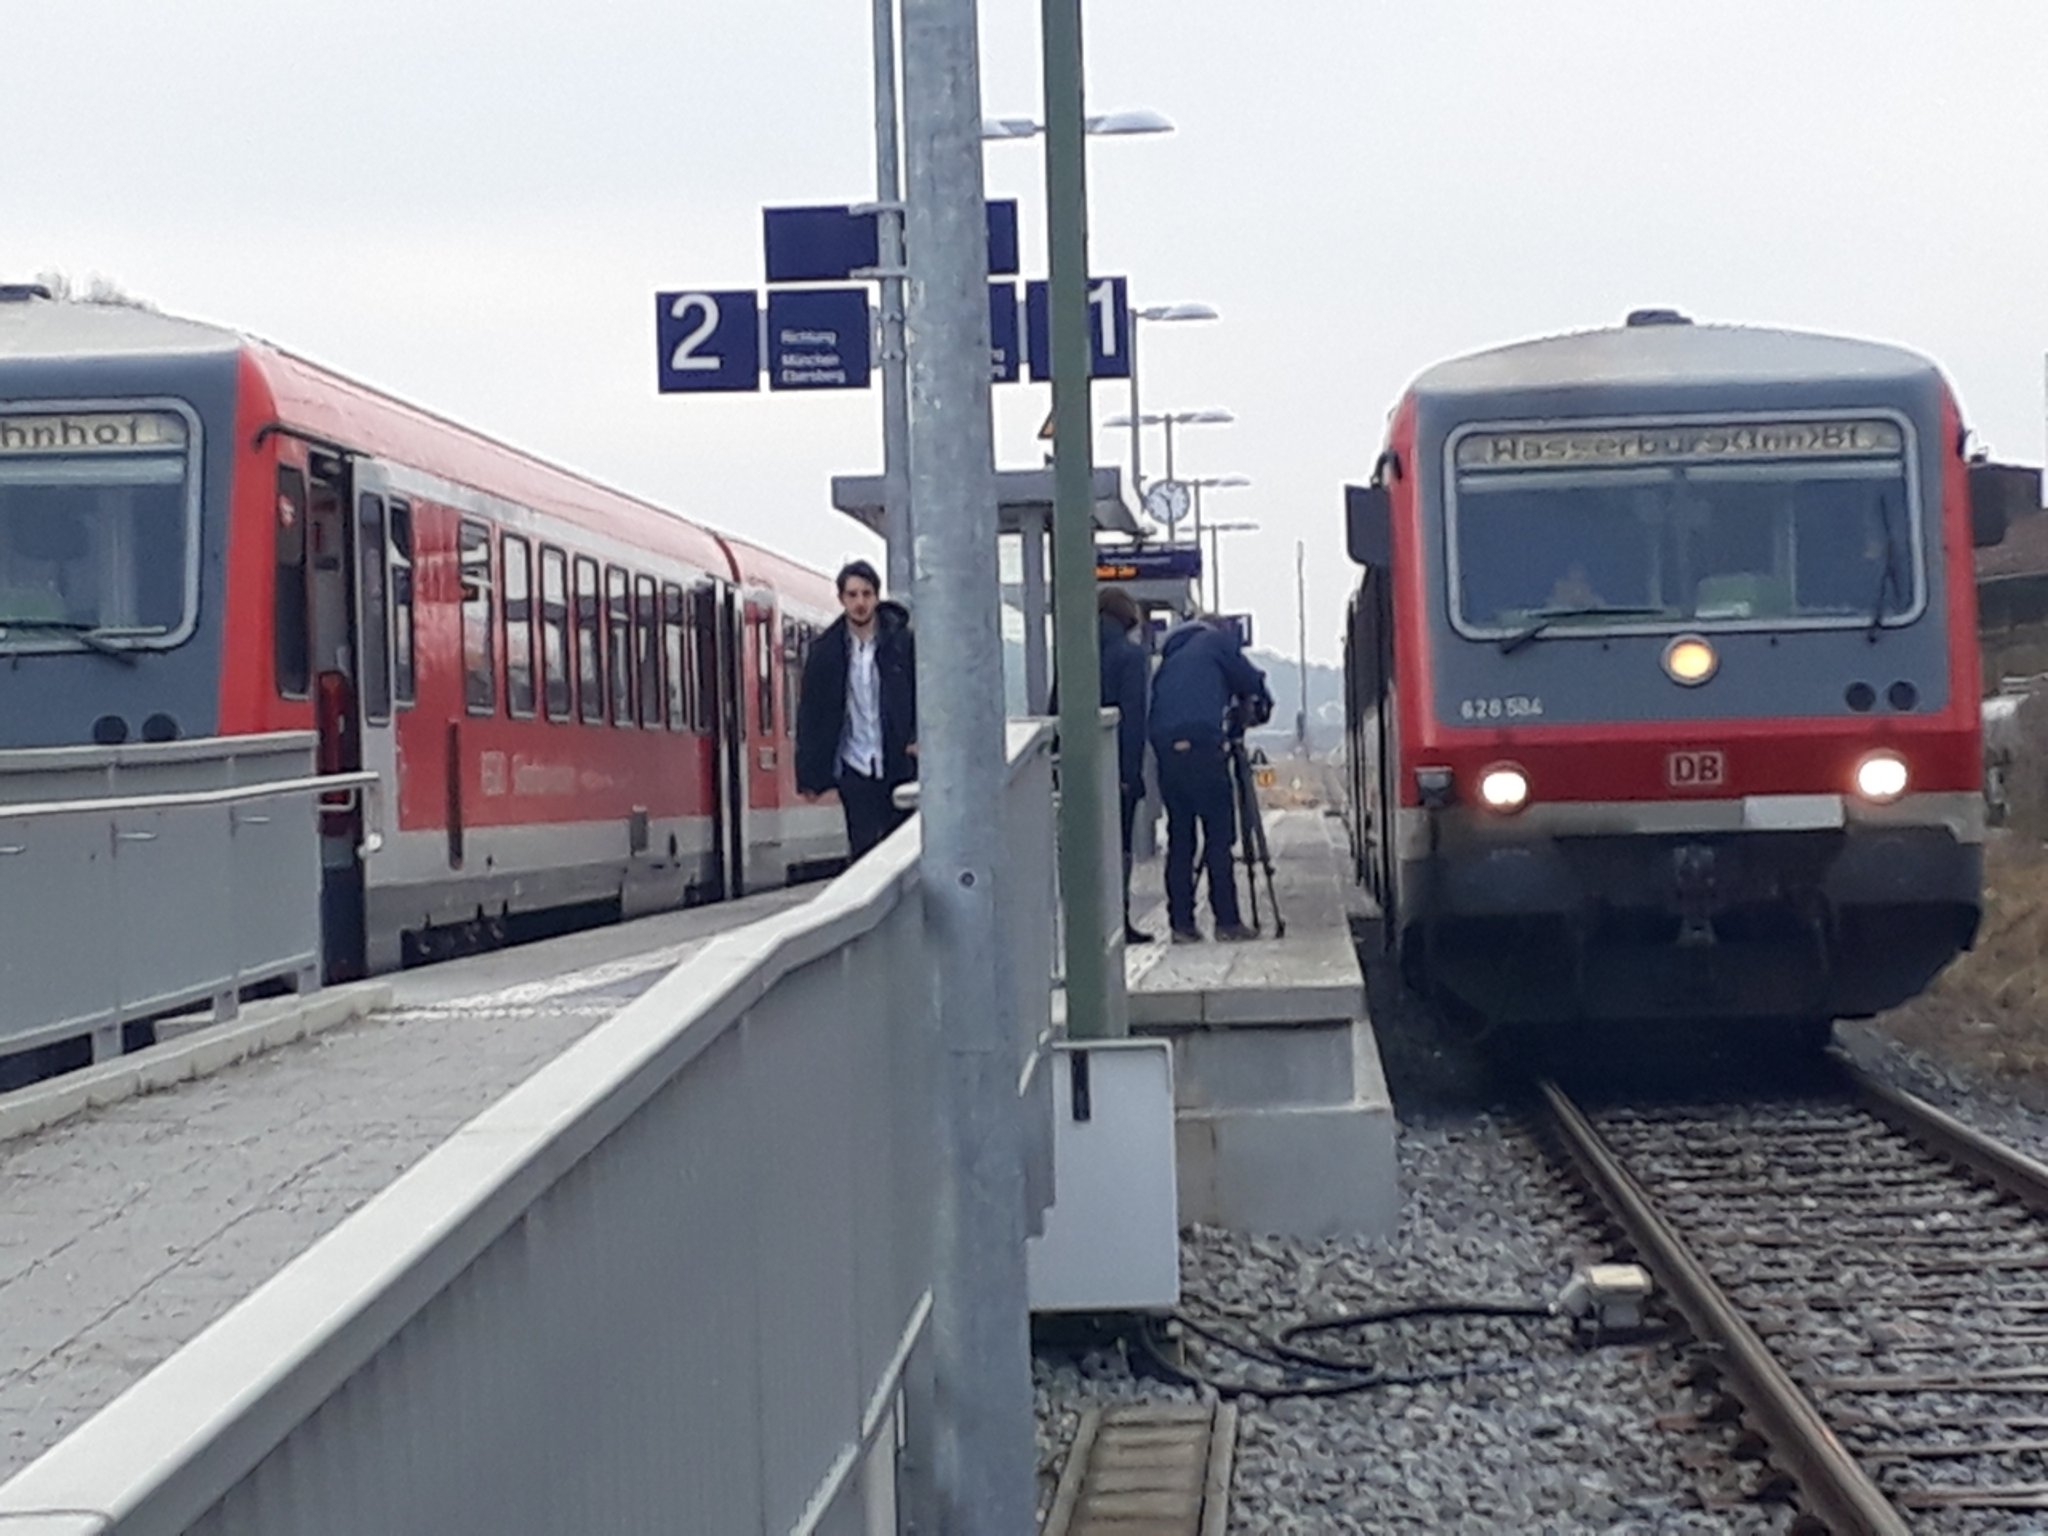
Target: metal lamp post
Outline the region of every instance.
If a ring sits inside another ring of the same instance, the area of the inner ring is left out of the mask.
[[[1233,423],[1236,419],[1230,411],[1218,407],[1192,411],[1122,415],[1110,418],[1103,424],[1111,429],[1129,427],[1135,433],[1140,426],[1164,425],[1166,437],[1166,479],[1174,480],[1174,430],[1176,426]]]
[[[1248,478],[1240,475],[1200,477],[1189,482],[1193,490],[1194,540],[1198,548],[1202,545],[1204,530],[1202,511],[1203,491],[1246,487],[1252,483]],[[1211,525],[1206,582],[1210,594],[1204,606],[1215,612],[1220,601],[1220,584],[1215,567],[1217,547],[1214,535],[1221,525]],[[1235,525],[1232,530],[1257,525]]]
[[[1211,585],[1209,607],[1211,611],[1221,611],[1220,568],[1220,534],[1261,531],[1261,524],[1248,521],[1212,522],[1208,525],[1209,551],[1208,570]]]
[[[1144,488],[1142,472],[1142,415],[1139,391],[1139,322],[1160,323],[1182,323],[1215,320],[1220,318],[1218,311],[1205,303],[1179,302],[1132,310],[1126,339],[1129,361],[1129,389],[1130,409],[1127,419],[1131,435],[1130,467],[1133,496],[1142,499]]]

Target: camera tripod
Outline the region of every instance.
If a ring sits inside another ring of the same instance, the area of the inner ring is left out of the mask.
[[[1262,928],[1258,890],[1259,872],[1263,871],[1275,937],[1285,936],[1286,922],[1278,902],[1274,879],[1274,869],[1252,772],[1241,733],[1233,731],[1226,735],[1226,757],[1232,785],[1240,849],[1232,861],[1245,864],[1251,928],[1256,932]],[[1194,868],[1195,890],[1198,896],[1206,867],[1205,846],[1197,843]]]

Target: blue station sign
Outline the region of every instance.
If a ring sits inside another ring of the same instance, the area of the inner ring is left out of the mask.
[[[760,366],[758,298],[752,290],[688,292],[657,293],[658,386],[661,392],[750,391],[758,389]]]
[[[871,368],[871,332],[868,296],[863,288],[771,292],[767,298],[767,371],[771,390],[859,389],[868,387]]]
[[[857,273],[870,271],[879,265],[878,215],[870,208],[858,210],[845,204],[763,209],[763,233],[767,283],[845,282]],[[1020,271],[1018,204],[1013,200],[997,200],[986,203],[990,276],[1015,275]]]

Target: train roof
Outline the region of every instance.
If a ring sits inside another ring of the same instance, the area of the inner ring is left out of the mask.
[[[725,535],[721,538],[730,552],[740,582],[747,587],[767,586],[786,596],[798,599],[816,612],[837,614],[836,591],[831,577],[775,551],[736,536]]]
[[[559,515],[583,527],[674,551],[731,580],[796,592],[819,607],[832,605],[830,577],[635,496],[629,495],[357,381],[271,343],[225,327],[130,306],[27,298],[0,302],[0,361],[110,361],[141,356],[162,360],[215,360],[242,356],[268,389],[283,426],[342,448],[397,460],[474,489]]]
[[[1925,382],[1939,373],[1929,358],[1893,345],[1815,333],[1731,325],[1705,325],[1666,319],[1528,340],[1475,353],[1434,366],[1416,378],[1410,392],[1420,397],[1465,397],[1482,394],[1591,389],[1781,385],[1822,380],[1854,380],[1868,384]]]
[[[128,305],[62,302],[39,298],[12,298],[0,304],[0,359],[68,361],[83,358],[152,357],[218,357],[235,353],[243,344],[243,337],[219,327]]]

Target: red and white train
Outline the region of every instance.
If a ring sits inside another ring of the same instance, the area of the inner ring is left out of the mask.
[[[1867,1015],[1912,997],[1973,937],[1979,917],[1984,826],[1972,546],[2000,539],[2008,506],[2038,482],[1966,460],[1960,409],[1936,366],[1907,350],[1840,338],[1690,323],[1652,310],[1621,327],[1533,341],[1447,362],[1421,375],[1398,404],[1372,486],[1351,491],[1351,554],[1364,567],[1347,638],[1352,820],[1359,875],[1375,892],[1411,979],[1487,1018],[1518,1025],[1667,1018],[1775,1020],[1818,1040],[1835,1017]]]
[[[322,771],[376,770],[382,786],[383,843],[363,858],[361,809],[329,809],[322,830],[329,976],[354,976],[526,928],[731,896],[833,867],[846,853],[837,807],[800,802],[793,776],[796,697],[809,640],[838,614],[829,577],[616,492],[238,333],[133,309],[56,303],[30,288],[0,289],[0,747],[35,747],[318,730]]]

